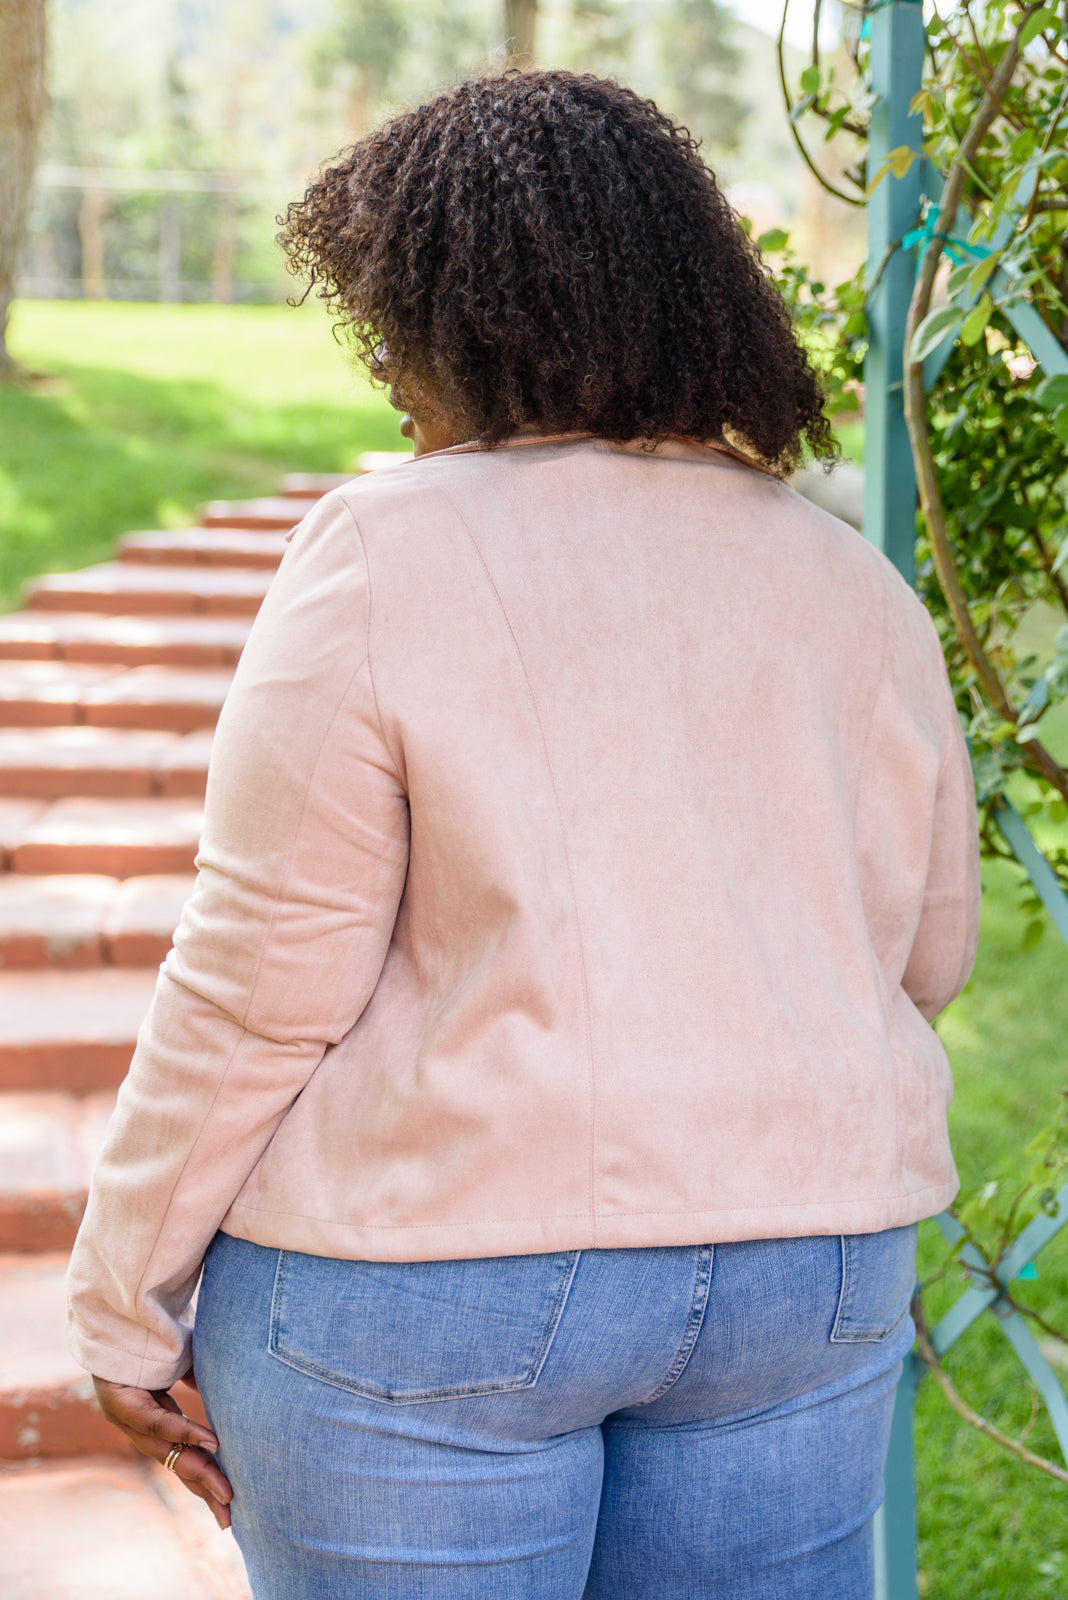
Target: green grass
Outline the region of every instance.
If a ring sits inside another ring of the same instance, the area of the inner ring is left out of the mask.
[[[117,535],[135,529],[192,524],[199,504],[210,498],[272,492],[282,471],[344,471],[362,449],[405,449],[397,430],[397,415],[352,367],[334,340],[323,308],[188,306],[30,301],[15,306],[11,342],[14,355],[49,381],[31,390],[0,389],[0,610],[16,604],[22,584],[38,572],[67,570],[109,558]]]
[[[15,602],[20,582],[40,571],[80,566],[109,556],[116,535],[133,528],[191,522],[198,503],[214,496],[270,492],[282,470],[344,470],[361,449],[401,448],[395,412],[351,370],[321,310],[25,303],[16,308],[13,348],[24,361],[58,379],[44,391],[0,391],[0,604]],[[1016,875],[1006,864],[986,864],[981,952],[971,985],[938,1023],[958,1081],[950,1120],[962,1180],[970,1186],[1011,1168],[1015,1154],[1054,1113],[1058,1091],[1068,1083],[1068,952],[1051,929],[1036,949],[1024,952]],[[958,1420],[928,1379],[921,1388],[916,1418],[922,1591],[931,1600],[1059,1600],[1068,1592],[1068,1522],[1064,1489],[1017,1464]],[[974,1405],[1007,1428],[1024,1426],[1030,1411],[1029,1387],[989,1317],[964,1340],[949,1365]],[[1068,1242],[1068,1236],[1044,1253],[1028,1298],[1068,1327]],[[945,1257],[939,1233],[927,1224],[922,1244],[925,1273]],[[1034,618],[1035,648],[1046,653],[1051,620]],[[1041,1419],[1031,1438],[1038,1449],[1056,1450]],[[935,1313],[961,1285],[947,1283],[931,1297]],[[844,441],[850,457],[860,452],[855,428]]]
[[[1056,1114],[1059,1091],[1068,1084],[1068,950],[1050,928],[1036,950],[1021,947],[1022,921],[1016,905],[1018,876],[1008,864],[985,863],[981,948],[971,983],[937,1025],[953,1064],[957,1089],[949,1121],[962,1182],[969,1187],[1012,1170],[1021,1147]],[[1015,1461],[956,1416],[929,1378],[921,1386],[917,1409],[917,1483],[921,1545],[921,1592],[932,1600],[1062,1600],[1068,1589],[1068,1490]],[[1031,1386],[989,1315],[964,1338],[946,1363],[972,1407],[1007,1432],[1019,1433],[1029,1420]],[[1018,1294],[1061,1328],[1068,1330],[1068,1229],[1038,1258],[1038,1280],[1019,1285]],[[945,1259],[945,1247],[934,1224],[924,1226],[920,1270],[928,1274]],[[1029,1440],[1031,1447],[1060,1461],[1055,1439],[1042,1413]],[[930,1296],[930,1315],[937,1316],[964,1288],[958,1273]]]

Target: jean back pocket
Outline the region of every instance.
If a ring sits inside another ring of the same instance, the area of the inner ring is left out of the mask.
[[[876,1233],[841,1236],[841,1286],[837,1310],[830,1337],[832,1342],[882,1342],[892,1334],[907,1314],[914,1289],[917,1225],[912,1224]]]
[[[534,1385],[546,1358],[568,1294],[579,1252],[449,1261],[398,1263],[338,1260],[280,1250],[273,1294],[269,1349],[282,1362],[324,1382],[385,1402],[413,1403],[525,1389]]]

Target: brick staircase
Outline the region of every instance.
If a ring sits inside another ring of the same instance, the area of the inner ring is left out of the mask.
[[[199,528],[133,534],[122,541],[117,559],[79,572],[44,576],[29,589],[24,611],[0,619],[0,1595],[16,1600],[238,1600],[250,1593],[231,1537],[218,1532],[207,1510],[160,1468],[129,1451],[95,1408],[90,1381],[66,1354],[63,1336],[65,1263],[85,1202],[89,1171],[192,877],[212,730],[245,637],[284,549],[284,534],[338,478],[284,479],[278,498],[208,505]],[[197,1398],[186,1390],[184,1408],[194,1412]]]

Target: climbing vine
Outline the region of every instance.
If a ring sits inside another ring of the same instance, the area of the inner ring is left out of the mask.
[[[938,0],[925,8],[926,60],[922,87],[911,105],[923,122],[922,156],[903,146],[872,171],[865,151],[872,99],[868,78],[870,10],[846,3],[843,45],[829,61],[820,45],[820,3],[815,0],[810,59],[792,84],[780,38],[780,71],[794,138],[815,178],[840,197],[862,205],[878,184],[902,177],[916,158],[926,161],[924,209],[894,249],[913,251],[917,269],[905,340],[905,410],[919,492],[916,552],[917,587],[935,619],[973,758],[984,852],[1015,860],[995,820],[1007,794],[1029,820],[1056,878],[1068,890],[1068,750],[1057,748],[1055,708],[1068,698],[1068,373],[1044,371],[1008,314],[1026,306],[1033,345],[1068,351],[1068,13],[1035,0]],[[1057,1216],[1058,1192],[1068,1180],[1068,1097],[1053,1119],[1023,1152],[1016,1174],[961,1194],[953,1210],[963,1231],[953,1253],[966,1256],[973,1283],[985,1270],[1003,1298],[1062,1344],[1068,1339],[994,1277],[1027,1224],[1040,1213]],[[834,287],[817,281],[778,231],[759,240],[811,346],[823,361],[831,408],[838,413],[858,409],[867,339],[866,303],[885,261]],[[1066,1471],[995,1428],[967,1404],[940,1363],[925,1326],[922,1297],[915,1304],[920,1354],[961,1416],[1021,1458],[1067,1484]],[[1020,870],[1024,944],[1036,943],[1046,927],[1037,893]]]

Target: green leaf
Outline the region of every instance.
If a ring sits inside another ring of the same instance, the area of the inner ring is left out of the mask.
[[[898,178],[904,177],[918,155],[917,151],[906,145],[901,145],[889,152],[868,186],[866,193],[870,196],[889,172]]]
[[[1056,27],[1059,31],[1060,19],[1058,13],[1054,8],[1044,7],[1028,18],[1019,35],[1021,47],[1026,47],[1044,31]]]
[[[758,249],[764,253],[780,252],[786,248],[790,236],[784,229],[774,228],[763,233],[756,240]]]
[[[1044,379],[1037,387],[1034,394],[1035,403],[1044,409],[1055,410],[1068,402],[1068,374],[1056,374]]]
[[[959,294],[967,292],[969,280],[974,269],[972,261],[966,261],[953,267],[949,274],[947,285],[948,293],[951,299],[955,299]]]
[[[955,335],[960,326],[962,319],[961,314],[956,307],[946,306],[929,313],[917,329],[913,337],[909,355],[910,361],[915,362],[923,361],[929,354],[941,344],[944,337],[951,332]]]
[[[1045,921],[1041,917],[1029,922],[1025,929],[1022,940],[1022,949],[1027,950],[1034,949],[1041,941],[1045,932]]]
[[[996,269],[999,263],[1001,252],[993,252],[974,266],[970,271],[967,279],[968,289],[971,294],[978,294],[987,280]]]
[[[997,755],[993,750],[988,749],[975,752],[972,757],[973,774],[979,800],[983,801],[1001,790],[1004,784],[1004,772]]]
[[[1061,544],[1051,569],[1051,574],[1056,574],[1068,559],[1068,536],[1066,536]],[[1061,628],[1058,633],[1058,641],[1064,636],[1064,644],[1058,643],[1056,647],[1059,651],[1063,650],[1068,651],[1068,626]]]
[[[1063,404],[1057,408],[1053,416],[1053,427],[1058,438],[1068,446],[1068,404]]]
[[[988,298],[984,296],[984,300],[966,316],[961,327],[960,337],[963,344],[969,347],[976,345],[982,337],[988,324],[992,310],[992,306]]]
[[[813,63],[803,70],[800,77],[800,86],[804,94],[815,95],[820,89],[820,68]]]

